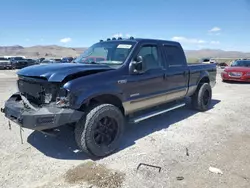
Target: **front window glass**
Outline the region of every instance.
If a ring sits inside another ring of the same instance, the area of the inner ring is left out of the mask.
[[[144,71],[154,69],[158,69],[162,67],[162,64],[158,56],[158,49],[156,45],[145,45],[147,46],[143,46],[140,50],[137,56],[141,56],[143,58],[143,62],[144,62],[146,66],[146,70]]]
[[[133,47],[135,43],[136,42],[128,42],[124,43],[124,41],[111,41],[109,42],[102,42],[95,44],[89,48],[82,54],[74,60],[75,63],[92,64],[96,64],[115,65],[122,65]]]

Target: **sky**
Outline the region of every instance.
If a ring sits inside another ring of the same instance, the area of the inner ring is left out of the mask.
[[[128,0],[124,1],[118,0],[1,0],[0,21],[0,46],[19,45],[25,46],[44,45],[58,45],[72,47],[87,47],[100,40],[115,36],[116,37],[120,36],[125,38],[131,36],[141,38],[152,38],[178,41],[183,45],[184,49],[214,49],[233,50],[250,52],[250,0]]]

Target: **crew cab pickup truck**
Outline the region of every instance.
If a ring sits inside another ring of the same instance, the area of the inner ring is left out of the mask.
[[[179,42],[149,39],[136,39],[132,37],[128,39],[110,39],[96,43],[90,47],[72,63],[68,63],[44,65],[36,65],[19,70],[17,83],[19,91],[11,96],[6,102],[2,111],[6,117],[20,125],[22,127],[47,133],[61,126],[68,125],[73,125],[75,129],[75,140],[80,149],[93,156],[98,157],[103,157],[111,154],[118,148],[126,125],[126,121],[137,123],[155,116],[185,106],[185,97],[190,97],[194,108],[200,111],[207,111],[211,102],[212,92],[211,88],[216,84],[216,64],[201,64],[187,65],[186,58],[184,52]],[[94,56],[103,57],[104,60],[88,62],[88,64],[81,63],[83,58],[84,60],[90,56]]]
[[[12,63],[13,68],[17,69],[21,69],[25,67],[30,66],[35,64],[35,61],[31,59],[26,59],[22,57],[14,57],[10,59],[11,65]]]

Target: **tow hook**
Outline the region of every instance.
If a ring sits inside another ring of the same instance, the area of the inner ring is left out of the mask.
[[[5,109],[3,108],[1,108],[1,112],[4,113],[5,111]]]

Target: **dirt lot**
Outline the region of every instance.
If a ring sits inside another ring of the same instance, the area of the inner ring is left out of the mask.
[[[190,110],[189,106],[152,119],[137,125],[129,125],[119,152],[101,160],[91,162],[83,153],[77,152],[71,129],[63,130],[58,138],[47,137],[39,133],[24,129],[23,136],[24,143],[21,145],[20,128],[13,123],[10,131],[7,123],[9,122],[0,114],[0,188],[15,188],[19,187],[32,188],[44,188],[59,187],[63,188],[92,187],[101,187],[162,188],[176,188],[180,187],[201,188],[211,188],[215,187],[226,188],[230,187],[235,188],[250,187],[250,131],[249,120],[250,102],[249,98],[250,88],[249,84],[222,83],[218,76],[218,82],[213,91],[213,104],[210,110],[204,113],[200,113]],[[16,90],[15,77],[15,71],[0,71],[0,106],[2,107],[8,96]],[[162,167],[160,173],[157,169],[142,166],[137,170],[138,163],[146,163]],[[223,170],[223,175],[212,173],[208,170],[210,166]]]

